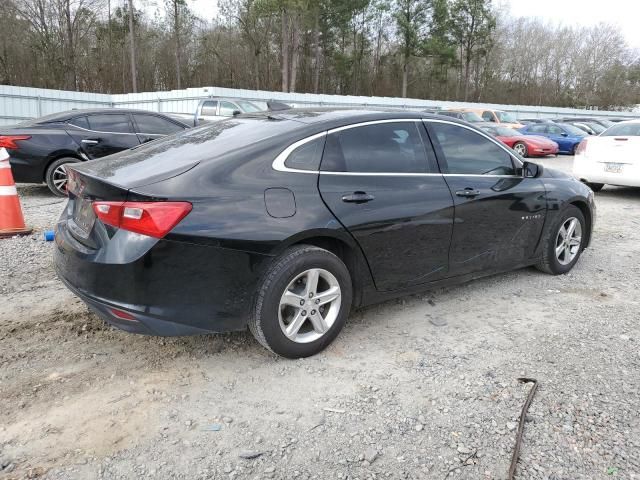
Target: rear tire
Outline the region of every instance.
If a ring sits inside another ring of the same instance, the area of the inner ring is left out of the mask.
[[[585,218],[580,209],[573,205],[569,205],[558,217],[554,223],[549,225],[543,237],[542,241],[543,255],[541,260],[536,266],[539,270],[549,274],[556,275],[564,274],[570,271],[577,262],[584,248],[583,246],[587,233]],[[573,231],[570,230],[573,225]]]
[[[595,183],[585,182],[585,183],[592,191],[597,192],[601,191],[604,186],[604,184],[600,183]]]
[[[337,336],[346,322],[352,304],[352,286],[350,274],[344,263],[334,254],[326,250],[310,245],[298,245],[287,250],[273,262],[262,279],[248,324],[250,330],[259,343],[273,352],[287,358],[298,358],[312,356],[326,348]],[[334,300],[327,300],[333,296]]]
[[[67,178],[66,174],[64,171],[64,165],[74,163],[79,163],[78,159],[71,157],[63,157],[52,162],[48,167],[45,174],[45,180],[49,189],[56,195],[62,197],[67,196],[66,186]]]

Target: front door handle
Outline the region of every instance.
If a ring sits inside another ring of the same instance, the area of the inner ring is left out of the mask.
[[[364,192],[358,191],[351,194],[345,195],[341,198],[343,202],[351,203],[355,203],[359,204],[368,202],[374,200],[374,196]]]
[[[99,140],[91,139],[82,139],[81,142],[88,145],[95,145],[99,143]]]
[[[465,188],[464,190],[460,190],[455,192],[457,196],[462,197],[474,197],[479,195],[480,191],[475,189],[469,188]]]

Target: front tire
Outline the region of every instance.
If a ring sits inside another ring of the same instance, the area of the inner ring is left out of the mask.
[[[277,354],[287,358],[300,358],[314,355],[328,346],[337,336],[345,324],[352,302],[352,286],[350,274],[344,263],[334,254],[326,250],[310,245],[298,245],[287,250],[273,262],[264,276],[258,291],[252,314],[249,320],[249,329],[260,344]]]
[[[67,175],[64,166],[73,163],[79,163],[78,159],[71,157],[63,157],[52,162],[48,167],[45,174],[45,180],[50,191],[56,195],[62,197],[67,196],[67,192],[66,188],[67,182]]]
[[[516,142],[513,147],[513,150],[517,152],[517,153],[525,159],[528,155],[528,150],[526,144],[522,142]]]
[[[543,238],[543,259],[535,266],[542,271],[554,275],[564,274],[570,271],[577,262],[584,248],[583,247],[587,233],[585,218],[580,209],[572,205],[562,212],[554,223],[547,230]]]

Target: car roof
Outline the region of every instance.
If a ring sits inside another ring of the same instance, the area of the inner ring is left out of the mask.
[[[168,116],[158,112],[136,109],[104,108],[99,109],[93,108],[95,109],[76,109],[55,113],[35,119],[31,122],[39,124],[42,123],[52,123],[65,121],[79,116],[93,114],[117,114],[122,113],[145,114],[150,114],[157,115],[169,118]]]
[[[424,112],[390,108],[350,107],[318,107],[314,108],[296,108],[279,112],[261,112],[238,115],[237,117],[264,117],[282,120],[288,120],[311,126],[321,126],[328,129],[356,123],[389,119],[434,119],[443,120],[441,115]],[[447,120],[467,124],[452,117]]]

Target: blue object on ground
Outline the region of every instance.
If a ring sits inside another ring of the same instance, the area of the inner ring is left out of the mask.
[[[55,231],[53,230],[48,230],[44,231],[44,237],[45,241],[53,241],[55,237]]]

